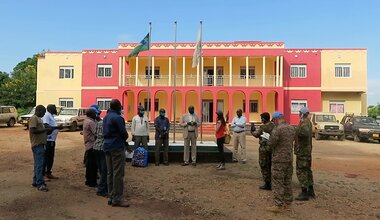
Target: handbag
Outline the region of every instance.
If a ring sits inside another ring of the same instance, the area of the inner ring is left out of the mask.
[[[231,140],[231,136],[228,124],[226,127],[225,138],[224,144],[225,143],[226,144],[230,144]]]

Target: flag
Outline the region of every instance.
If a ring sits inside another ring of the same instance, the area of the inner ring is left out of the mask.
[[[192,66],[193,68],[197,67],[198,64],[200,60],[201,55],[201,51],[202,41],[201,43],[202,36],[201,29],[199,29],[197,42],[195,48],[193,56],[193,61]]]
[[[128,57],[137,56],[141,51],[145,51],[150,49],[149,46],[150,48],[149,36],[149,32],[140,43],[140,44],[133,49],[128,56]]]

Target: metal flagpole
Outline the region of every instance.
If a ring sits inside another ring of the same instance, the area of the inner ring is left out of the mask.
[[[201,118],[200,124],[201,130],[201,138],[200,143],[203,143],[203,93],[202,89],[203,85],[203,77],[202,60],[202,25],[202,20],[200,20],[200,60],[199,65],[201,77],[200,78],[200,102]]]
[[[175,21],[174,24],[174,87],[173,100],[173,104],[174,122],[174,128],[173,139],[173,143],[175,143],[176,135],[176,85],[177,63],[177,57],[176,53],[177,43],[177,21]]]
[[[151,28],[151,22],[149,22],[149,37],[148,60],[148,71],[147,88],[147,110],[146,108],[147,113],[148,121],[150,121],[149,112],[150,114],[150,79],[152,74],[151,73]]]

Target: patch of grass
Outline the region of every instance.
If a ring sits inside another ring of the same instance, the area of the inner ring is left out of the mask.
[[[226,215],[221,211],[218,209],[210,209],[202,208],[202,209],[195,212],[196,215],[201,216],[206,218],[213,217],[221,217]]]

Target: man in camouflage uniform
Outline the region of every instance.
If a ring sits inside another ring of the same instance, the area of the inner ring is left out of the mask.
[[[309,111],[306,107],[300,108],[300,121],[297,128],[297,134],[295,147],[294,151],[296,156],[296,173],[302,189],[302,192],[294,199],[301,201],[305,201],[315,197],[313,186],[313,176],[311,168],[312,155],[311,157],[312,149],[312,124],[309,118]]]
[[[267,211],[275,212],[279,212],[291,204],[293,199],[291,183],[292,182],[293,166],[293,145],[294,139],[296,132],[294,127],[287,124],[285,121],[283,114],[279,112],[275,112],[272,117],[276,126],[273,130],[270,136],[269,141],[269,146],[272,153],[272,186],[274,197],[274,201],[275,205],[267,208]]]
[[[268,139],[266,139],[263,135],[264,133],[268,133],[270,135],[272,131],[275,126],[270,120],[270,114],[267,112],[265,112],[260,115],[261,117],[262,125],[258,128],[260,129],[251,131],[251,133],[254,137],[259,138],[259,163],[261,170],[262,175],[263,177],[264,185],[260,186],[259,188],[263,190],[271,190],[271,171],[272,157],[272,153],[269,148],[268,143]]]

